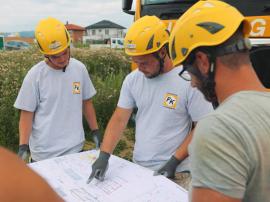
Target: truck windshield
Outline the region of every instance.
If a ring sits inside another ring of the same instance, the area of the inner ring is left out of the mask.
[[[163,20],[177,19],[191,6],[199,0],[141,0],[141,4],[142,2],[140,17],[147,15],[154,15]]]
[[[175,3],[181,3],[181,2],[185,3],[190,2],[194,2],[194,0],[142,0],[142,5],[149,5],[160,4]]]

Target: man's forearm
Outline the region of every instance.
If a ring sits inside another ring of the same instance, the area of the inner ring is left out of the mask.
[[[103,141],[101,148],[101,150],[108,153],[112,153],[120,139],[126,127],[128,121],[132,112],[132,110],[117,108],[110,120],[106,128],[104,136]]]
[[[22,110],[20,115],[19,128],[19,132],[20,138],[19,143],[20,145],[25,144],[29,145],[29,138],[32,131],[33,118],[34,114],[33,112],[30,112]]]
[[[192,129],[188,135],[186,137],[181,145],[179,146],[174,155],[178,160],[182,160],[186,158],[188,155],[188,146],[190,143],[192,139],[193,135],[193,133],[194,129]]]
[[[93,130],[98,129],[98,124],[97,122],[95,110],[93,104],[91,100],[85,100],[83,103],[83,107],[84,115],[88,123],[90,129]]]
[[[103,151],[111,154],[115,148],[121,137],[124,130],[124,128],[118,128],[115,126],[110,122],[109,123],[105,131],[104,137],[103,140],[101,147],[102,152]]]

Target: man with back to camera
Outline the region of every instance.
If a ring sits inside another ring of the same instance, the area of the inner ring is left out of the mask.
[[[212,0],[200,1],[194,5],[178,20],[170,37],[170,53],[175,65],[183,64],[185,70],[190,74],[192,85],[198,88],[209,101],[216,101],[220,104],[216,110],[203,119],[199,121],[194,132],[194,136],[189,148],[191,163],[192,186],[191,197],[193,202],[238,202],[242,201],[249,202],[269,202],[270,178],[270,161],[269,157],[270,151],[270,93],[260,82],[252,66],[249,56],[250,43],[247,37],[250,30],[250,26],[241,13],[233,7],[221,1]]]

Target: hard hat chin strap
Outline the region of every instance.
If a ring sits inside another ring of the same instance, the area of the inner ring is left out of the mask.
[[[206,77],[204,76],[201,82],[202,86],[201,85],[202,90],[205,95],[206,99],[212,103],[214,109],[218,107],[219,104],[218,101],[215,89],[216,84],[215,81],[215,77],[216,65],[215,61],[211,61],[211,58],[210,61],[210,67],[208,72],[208,76]]]
[[[162,72],[163,74],[164,68],[164,62],[166,55],[165,53],[165,55],[162,59],[162,56],[161,58],[158,52],[154,52],[156,53],[153,53],[153,56],[158,60],[159,64],[159,70],[157,74],[154,76],[157,76],[161,74]]]
[[[159,69],[159,74],[161,74],[163,72],[164,68],[164,58],[162,58],[159,56],[158,55],[159,65],[160,68]]]

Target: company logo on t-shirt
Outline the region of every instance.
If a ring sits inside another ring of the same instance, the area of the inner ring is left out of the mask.
[[[177,102],[178,98],[178,96],[174,94],[168,93],[164,96],[164,99],[163,106],[171,109],[175,109],[176,107]]]
[[[73,82],[73,94],[80,94],[80,90],[81,90],[80,86],[80,82]]]

